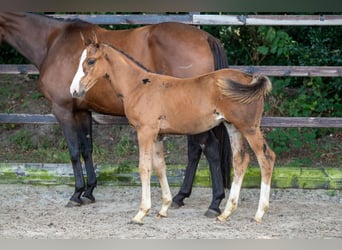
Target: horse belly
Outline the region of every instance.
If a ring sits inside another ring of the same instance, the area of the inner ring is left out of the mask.
[[[179,114],[175,116],[171,115],[172,116],[166,116],[159,120],[160,133],[169,134],[181,134],[185,135],[198,134],[207,131],[220,124],[223,121],[220,119],[218,119],[218,115],[213,113],[205,116],[199,116],[193,113],[189,113],[185,115]]]

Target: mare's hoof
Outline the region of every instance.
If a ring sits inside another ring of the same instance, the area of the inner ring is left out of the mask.
[[[177,209],[185,205],[184,204],[183,202],[179,203],[178,203],[174,201],[172,201],[172,203],[170,207],[174,209]]]
[[[85,198],[91,201],[91,202],[95,202],[95,198],[92,194],[87,192],[86,190],[82,196],[82,198]]]
[[[208,209],[205,213],[204,215],[209,218],[215,218],[221,214],[221,213],[217,211],[212,209]]]
[[[66,205],[65,207],[71,208],[74,207],[79,207],[83,204],[82,203],[70,200],[69,201]]]
[[[87,197],[82,197],[82,201],[84,205],[91,204],[91,203],[95,203],[95,198],[94,200],[90,199]]]

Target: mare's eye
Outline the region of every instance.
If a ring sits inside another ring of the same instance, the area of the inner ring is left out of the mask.
[[[94,65],[95,61],[95,59],[93,58],[89,58],[87,61],[87,65],[90,66]]]

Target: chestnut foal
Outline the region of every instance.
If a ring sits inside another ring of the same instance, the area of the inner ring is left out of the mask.
[[[99,82],[106,80],[112,87],[113,94],[121,99],[125,112],[130,124],[137,130],[139,149],[139,168],[142,187],[142,198],[139,212],[132,218],[132,222],[141,224],[144,217],[148,214],[151,207],[150,180],[153,165],[160,182],[162,193],[162,207],[157,216],[166,217],[172,198],[167,179],[161,134],[197,134],[208,130],[223,122],[229,134],[233,155],[234,176],[228,200],[224,211],[216,219],[224,221],[236,210],[241,186],[246,169],[249,163],[249,155],[243,146],[243,137],[245,138],[256,155],[261,169],[261,186],[259,204],[254,219],[260,223],[269,206],[270,187],[273,168],[276,156],[267,144],[260,130],[260,124],[262,116],[265,96],[271,90],[272,84],[266,76],[254,76],[232,69],[223,69],[192,78],[178,78],[152,73],[145,69],[136,61],[110,45],[103,43],[89,45],[83,52],[78,71],[75,76],[72,85],[73,95],[77,92],[78,98],[85,96],[86,92]]]

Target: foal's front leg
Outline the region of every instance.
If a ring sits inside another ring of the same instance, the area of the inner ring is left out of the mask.
[[[142,187],[142,196],[140,208],[138,213],[133,217],[131,223],[142,224],[142,219],[149,213],[151,206],[151,198],[150,181],[152,169],[153,145],[154,137],[149,136],[144,132],[137,131],[138,140],[139,146],[139,168],[140,176]]]
[[[157,177],[158,177],[161,186],[162,194],[162,207],[158,214],[158,217],[167,217],[168,215],[168,208],[170,207],[172,200],[171,192],[169,186],[166,174],[166,167],[164,155],[163,143],[161,140],[157,140],[155,144],[154,143],[153,158],[153,164],[155,168]]]

